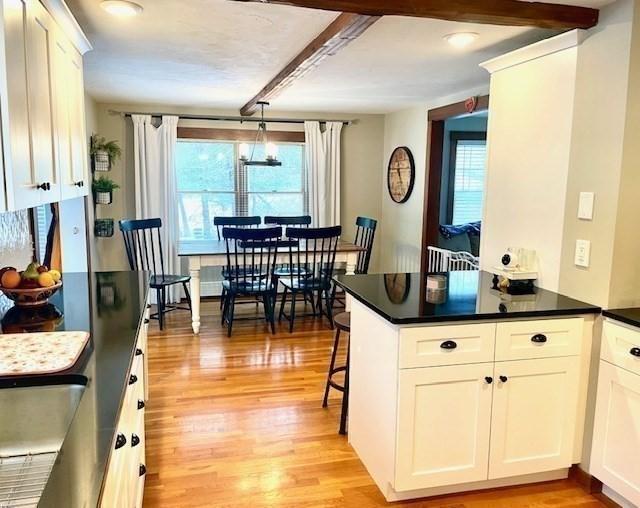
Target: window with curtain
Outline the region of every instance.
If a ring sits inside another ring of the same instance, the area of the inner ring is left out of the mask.
[[[179,207],[179,231],[181,240],[208,240],[217,238],[213,220],[214,216],[253,215],[301,215],[307,213],[307,185],[304,167],[304,143],[278,143],[278,157],[283,166],[245,166],[239,162],[239,142],[230,141],[197,140],[179,139],[176,150],[176,164]],[[253,160],[264,160],[263,145],[256,145]]]
[[[449,181],[448,219],[450,224],[463,224],[482,220],[486,156],[486,132],[452,132],[451,137],[451,147]]]

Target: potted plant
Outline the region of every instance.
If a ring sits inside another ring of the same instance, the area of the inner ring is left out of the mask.
[[[112,204],[112,196],[113,190],[118,189],[120,186],[110,178],[102,176],[93,181],[92,187],[95,197],[95,202],[98,204]]]
[[[93,165],[95,171],[109,171],[114,162],[121,157],[122,153],[121,149],[117,141],[113,140],[107,142],[105,138],[93,133],[90,139],[90,153],[92,157]]]

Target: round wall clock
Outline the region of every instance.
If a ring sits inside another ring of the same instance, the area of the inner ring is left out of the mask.
[[[415,165],[412,153],[408,147],[398,147],[393,152],[390,158],[388,166],[388,192],[395,203],[405,203],[409,198],[413,189],[415,178]]]

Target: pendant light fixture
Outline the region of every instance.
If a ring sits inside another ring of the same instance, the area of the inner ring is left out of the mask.
[[[259,101],[257,104],[261,107],[261,119],[258,126],[258,131],[256,135],[256,139],[251,149],[247,143],[240,144],[239,149],[239,156],[240,160],[244,165],[251,166],[281,166],[282,164],[277,158],[278,152],[278,148],[276,144],[268,141],[266,123],[264,119],[264,110],[265,106],[269,106],[269,102]],[[259,141],[264,145],[265,156],[265,160],[253,160],[255,149]]]

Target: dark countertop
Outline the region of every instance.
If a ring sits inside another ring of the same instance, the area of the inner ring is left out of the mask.
[[[63,288],[50,299],[50,305],[35,311],[25,311],[15,308],[6,313],[2,321],[3,332],[85,330],[91,333],[90,341],[74,367],[60,374],[17,378],[0,378],[0,387],[81,382],[86,382],[86,387],[38,506],[72,508],[97,506],[111,448],[139,328],[144,315],[147,298],[147,275],[142,272],[104,272],[100,273],[67,273],[63,275]],[[63,318],[43,320],[37,316],[54,317],[57,309],[63,313]]]
[[[623,309],[615,309],[605,310],[602,312],[603,316],[608,317],[633,326],[640,327],[640,308],[625,308]]]
[[[439,303],[428,303],[424,282],[425,276],[419,273],[397,274],[341,275],[335,278],[340,286],[357,300],[393,324],[408,324],[489,319],[495,320],[513,318],[559,316],[600,313],[601,308],[549,291],[534,287],[534,294],[526,295],[509,295],[497,290],[492,289],[492,274],[481,271],[460,271],[448,273],[448,286]]]

